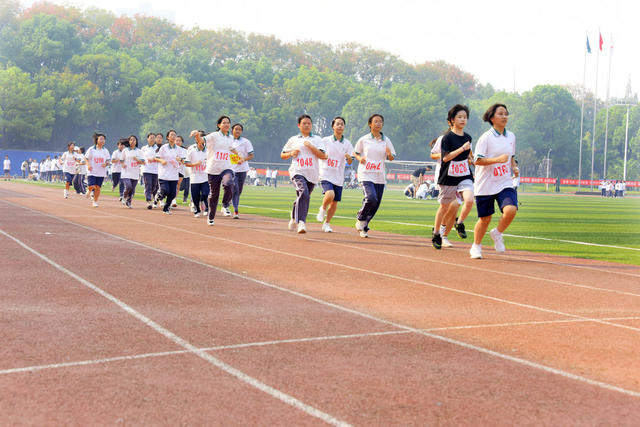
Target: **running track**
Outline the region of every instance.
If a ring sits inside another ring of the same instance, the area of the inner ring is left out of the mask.
[[[338,228],[330,236],[319,232],[318,224],[310,224],[310,233],[301,237],[286,230],[286,221],[245,215],[239,221],[217,216],[215,228],[181,208],[172,217],[149,211],[136,199],[133,210],[124,210],[115,198],[103,197],[99,209],[91,208],[85,198],[62,199],[61,190],[2,181],[0,187],[0,418],[1,424],[91,424],[426,425],[640,425],[640,267],[519,252],[497,255],[485,247],[485,260],[470,261],[465,244],[437,252],[423,239],[371,231],[372,239],[360,239],[352,229]]]

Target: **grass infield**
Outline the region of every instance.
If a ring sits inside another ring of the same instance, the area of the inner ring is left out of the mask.
[[[566,194],[519,193],[521,205],[514,221],[505,233],[506,249],[522,250],[640,265],[640,198],[636,196],[619,199],[606,199],[595,196],[577,196]],[[371,224],[371,236],[375,238],[375,230],[425,237],[425,244],[430,243],[431,230],[438,204],[436,200],[413,200],[405,198],[400,187],[388,186],[383,197],[382,205]],[[281,184],[278,188],[245,186],[240,202],[240,212],[277,218],[288,219],[295,194],[293,187],[288,184]],[[332,224],[350,227],[354,226],[356,213],[360,208],[362,200],[362,191],[356,189],[345,190]],[[308,225],[320,227],[315,218],[322,199],[321,189],[316,187],[311,197],[310,211],[307,220]],[[469,235],[465,242],[470,243],[477,216],[474,208],[465,223]],[[110,189],[110,183],[105,183],[102,194],[115,195]],[[487,249],[493,246],[488,234],[482,243]],[[449,237],[453,244],[460,240],[453,230]],[[136,199],[143,199],[142,188],[138,185]],[[494,215],[490,229],[497,225],[498,215]],[[61,184],[38,184],[55,186],[63,189]],[[425,251],[436,250],[429,247]]]

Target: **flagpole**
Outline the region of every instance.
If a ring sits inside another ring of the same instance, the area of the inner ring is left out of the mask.
[[[613,47],[611,42],[610,48],[609,63],[606,97],[606,115],[605,128],[604,151],[603,176],[603,179],[606,179],[607,155],[608,128],[609,106],[610,81],[611,68],[612,56]]]
[[[586,37],[587,41],[587,46],[585,46],[584,53],[583,78],[582,91],[581,114],[580,130],[579,141],[579,165],[578,188],[579,192],[581,188],[581,173],[582,153],[583,135],[584,113],[585,90],[586,80],[586,61],[587,57],[588,45],[588,33]]]
[[[598,82],[599,60],[600,42],[601,36],[599,30],[599,41],[598,39],[599,46],[597,51],[596,68],[596,75],[594,95],[594,105],[593,120],[592,143],[592,150],[590,187],[593,191],[594,166],[595,150],[595,136],[596,128],[597,106],[597,92]]]

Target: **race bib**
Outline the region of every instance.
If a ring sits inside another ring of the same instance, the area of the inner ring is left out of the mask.
[[[204,172],[206,168],[206,165],[204,164],[199,164],[201,165],[191,167],[192,170],[197,173],[200,172]]]
[[[460,177],[469,175],[470,173],[469,165],[468,160],[464,159],[466,160],[460,161],[451,161],[448,170],[448,175],[451,177]]]
[[[296,160],[297,167],[300,169],[308,169],[313,168],[313,158],[311,157],[297,157]]]
[[[382,162],[376,162],[378,163],[372,162],[367,162],[365,166],[365,169],[368,170],[376,170],[380,171],[382,167]]]
[[[215,159],[218,160],[229,160],[229,152],[223,151],[216,151],[215,154]]]
[[[340,161],[338,160],[329,158],[328,160],[327,158],[327,165],[330,169],[331,168],[337,169],[340,163]]]
[[[501,164],[499,165],[495,165],[493,168],[493,176],[511,176],[509,164]]]

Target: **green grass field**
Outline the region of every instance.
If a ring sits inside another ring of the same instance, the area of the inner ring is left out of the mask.
[[[560,195],[532,193],[519,194],[521,204],[518,215],[506,233],[505,240],[507,248],[640,265],[640,200],[637,196],[620,199],[605,199],[598,197],[583,197],[564,194]],[[437,200],[411,200],[406,198],[399,187],[387,187],[381,207],[370,226],[373,238],[377,230],[402,234],[423,236],[428,244],[437,205]],[[287,219],[295,196],[293,188],[287,184],[281,185],[277,188],[246,186],[241,199],[241,212],[278,218]],[[331,224],[354,227],[355,216],[361,205],[362,195],[361,190],[344,190],[343,199]],[[320,228],[315,218],[322,197],[321,191],[316,189],[312,194],[308,225]],[[468,233],[472,231],[477,218],[474,208],[466,222]],[[449,238],[455,244],[459,240],[454,231]],[[136,199],[142,198],[142,188],[138,186]],[[492,246],[490,239],[486,236],[483,244]],[[497,222],[497,214],[492,223],[492,228]],[[108,190],[103,194],[116,195]],[[108,182],[103,188],[111,188]]]

